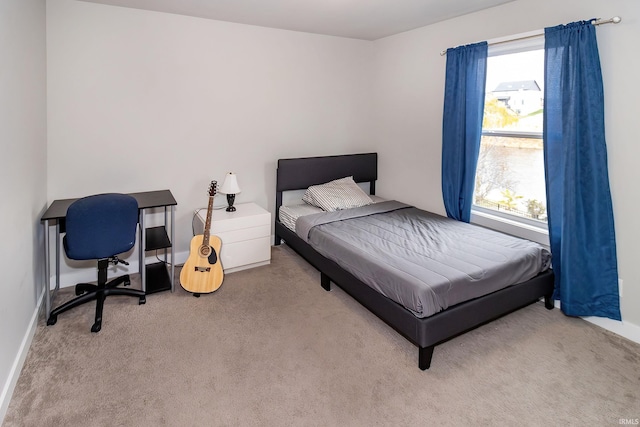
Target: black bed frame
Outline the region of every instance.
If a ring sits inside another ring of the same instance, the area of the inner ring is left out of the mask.
[[[321,273],[321,286],[329,292],[331,282],[335,283],[373,313],[396,330],[419,348],[419,369],[424,370],[429,368],[435,346],[467,331],[535,302],[544,296],[546,309],[553,309],[553,272],[549,270],[524,283],[510,286],[487,295],[451,307],[430,317],[418,318],[404,307],[379,293],[342,268],[337,263],[322,256],[303,240],[279,221],[279,209],[282,204],[283,192],[302,189],[347,176],[353,176],[356,182],[370,184],[370,194],[375,194],[375,182],[377,178],[377,153],[285,159],[278,160],[276,193],[275,245],[279,245],[282,239]]]

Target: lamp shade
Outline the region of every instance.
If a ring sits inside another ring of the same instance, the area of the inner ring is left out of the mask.
[[[219,191],[220,193],[225,194],[236,194],[242,192],[238,184],[236,174],[229,172],[225,177],[225,179]]]

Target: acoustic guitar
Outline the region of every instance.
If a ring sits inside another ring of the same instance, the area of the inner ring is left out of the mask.
[[[203,234],[194,236],[191,241],[190,246],[190,254],[181,271],[180,276],[180,281],[181,285],[186,291],[191,292],[197,297],[204,293],[210,293],[215,291],[221,286],[224,276],[222,265],[219,257],[221,245],[221,241],[219,237],[210,235],[211,221],[214,197],[217,191],[217,181],[212,181],[209,188],[209,199],[206,219]]]

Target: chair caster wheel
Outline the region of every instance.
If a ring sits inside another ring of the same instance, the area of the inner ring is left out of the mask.
[[[57,321],[57,317],[56,315],[51,315],[47,321],[47,325],[52,326],[50,325],[55,325]]]
[[[123,284],[125,286],[130,286],[131,284],[130,279],[127,278],[127,280],[126,278]]]
[[[100,331],[101,329],[101,322],[97,322],[92,326],[91,331],[91,332],[96,333]]]
[[[82,295],[85,292],[77,288],[75,290],[75,295],[78,296]]]
[[[142,305],[146,303],[146,297],[144,296],[142,297],[140,297],[139,301],[139,305]]]

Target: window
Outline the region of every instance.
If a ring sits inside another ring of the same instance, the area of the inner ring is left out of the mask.
[[[489,213],[521,223],[546,228],[546,199],[543,154],[543,149],[544,53],[542,46],[528,46],[524,52],[522,48],[510,50],[502,48],[502,52],[493,52],[490,46],[487,68],[487,80],[482,137],[476,177],[474,196],[474,211]]]

